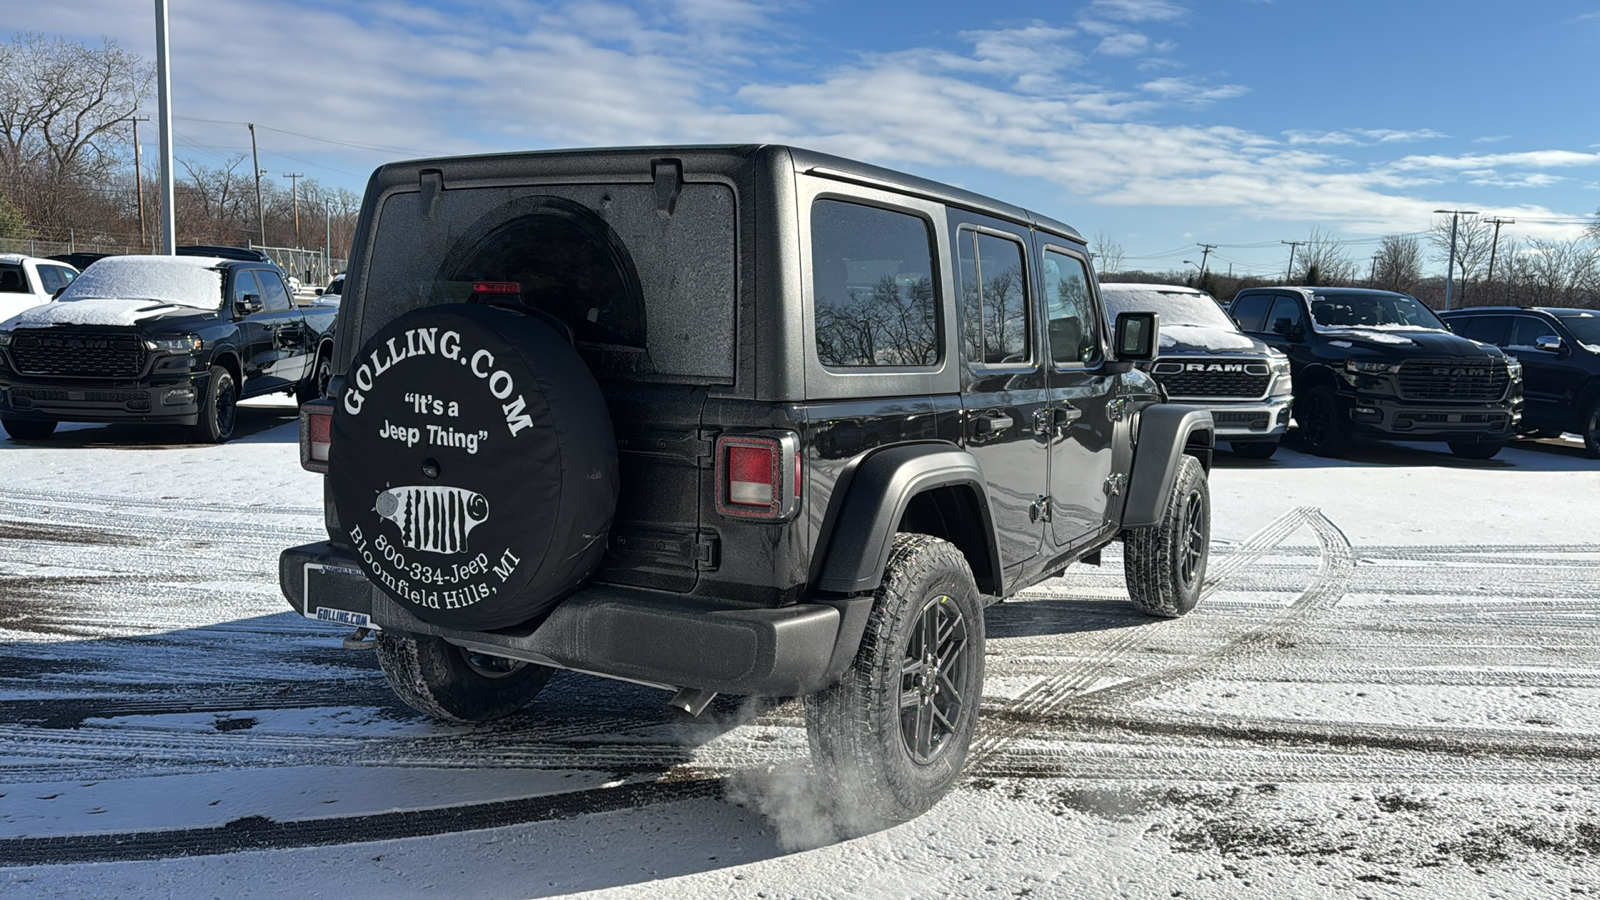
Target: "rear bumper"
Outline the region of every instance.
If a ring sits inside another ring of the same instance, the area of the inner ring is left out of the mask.
[[[436,636],[463,647],[509,658],[668,688],[693,688],[732,694],[790,696],[815,692],[835,682],[856,654],[871,605],[870,596],[766,609],[668,593],[602,585],[589,586],[563,601],[537,627],[504,629],[493,632],[464,631],[423,622],[366,580],[355,557],[329,541],[289,548],[280,555],[280,586],[292,609],[310,619],[404,633]]]

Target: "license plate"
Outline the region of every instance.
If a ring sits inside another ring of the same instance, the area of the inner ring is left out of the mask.
[[[303,569],[304,617],[314,620],[374,630],[381,630],[380,626],[375,625],[368,614],[324,605],[318,601],[313,591],[313,573],[322,581],[331,578],[351,579],[359,582],[364,587],[366,583],[365,576],[358,570],[349,567],[316,563],[305,563]]]

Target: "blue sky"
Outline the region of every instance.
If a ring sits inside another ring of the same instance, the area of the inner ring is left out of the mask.
[[[1600,0],[1535,0],[1527,3],[1246,0],[1099,0],[1053,3],[671,0],[623,2],[403,2],[399,0],[170,0],[177,153],[211,165],[250,149],[244,121],[256,122],[269,176],[294,171],[359,191],[373,166],[409,156],[574,146],[781,141],[847,155],[951,182],[1024,205],[1121,244],[1129,268],[1182,269],[1203,242],[1219,244],[1210,265],[1271,276],[1287,262],[1282,240],[1303,240],[1314,228],[1350,241],[1350,256],[1365,260],[1383,234],[1423,232],[1439,207],[1471,209],[1517,219],[1506,234],[1553,239],[1575,238],[1600,199]],[[103,34],[153,59],[153,2],[81,0],[53,7],[10,0],[7,27],[92,40]]]

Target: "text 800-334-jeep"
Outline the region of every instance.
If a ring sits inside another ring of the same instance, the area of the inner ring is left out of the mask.
[[[486,720],[516,711],[561,667],[675,690],[673,704],[698,715],[715,693],[803,697],[817,770],[862,822],[886,824],[919,815],[949,789],[964,762],[981,698],[985,602],[1010,596],[1123,538],[1131,598],[1151,615],[1180,616],[1197,602],[1208,552],[1211,419],[1206,411],[1159,403],[1156,383],[1130,365],[1155,353],[1155,315],[1104,316],[1081,237],[1069,227],[1008,204],[871,166],[782,146],[550,152],[401,163],[380,168],[368,186],[341,308],[332,398],[302,410],[302,453],[308,467],[328,473],[327,541],[285,551],[281,586],[303,615],[377,630],[377,655],[392,686],[412,707],[443,718]]]

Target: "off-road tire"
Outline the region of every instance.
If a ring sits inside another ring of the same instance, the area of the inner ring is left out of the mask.
[[[439,719],[462,722],[483,722],[503,718],[520,710],[547,685],[555,670],[548,667],[493,658],[481,658],[438,637],[379,633],[376,650],[381,669],[396,694],[413,709]],[[504,673],[496,673],[496,667],[504,667]]]
[[[327,396],[327,389],[332,377],[332,366],[330,352],[325,350],[318,354],[312,369],[305,380],[297,388],[295,394],[297,403],[301,405]]]
[[[1505,442],[1457,442],[1453,441],[1447,443],[1452,454],[1460,458],[1475,460],[1485,460],[1490,459],[1497,455],[1505,446]]]
[[[838,684],[804,699],[810,749],[839,837],[849,837],[909,821],[932,807],[949,791],[959,776],[969,749],[981,702],[984,656],[983,606],[968,563],[957,548],[942,539],[920,534],[897,534],[862,642],[851,666]],[[938,669],[920,650],[932,630]],[[920,664],[913,668],[908,654],[917,653]]]
[[[194,440],[201,443],[223,443],[231,438],[235,429],[237,417],[238,388],[230,371],[223,366],[212,366],[196,422],[191,431]]]
[[[1600,458],[1600,396],[1596,396],[1589,404],[1580,417],[1578,434],[1583,438],[1587,455],[1594,458]]]
[[[0,424],[10,437],[18,441],[38,441],[49,437],[55,430],[58,423],[52,420],[2,419]]]
[[[1271,458],[1276,452],[1280,441],[1266,441],[1230,442],[1230,449],[1234,455],[1247,459],[1262,460]]]
[[[1123,537],[1125,579],[1130,598],[1139,610],[1151,616],[1174,618],[1190,612],[1199,601],[1209,555],[1210,527],[1209,489],[1205,471],[1197,458],[1185,454],[1181,462],[1160,521],[1157,525],[1126,530]]]
[[[1347,427],[1340,413],[1337,394],[1333,387],[1325,384],[1311,387],[1304,395],[1297,398],[1294,417],[1297,424],[1298,439],[1303,449],[1315,455],[1333,458],[1341,457],[1348,449],[1350,440]]]

